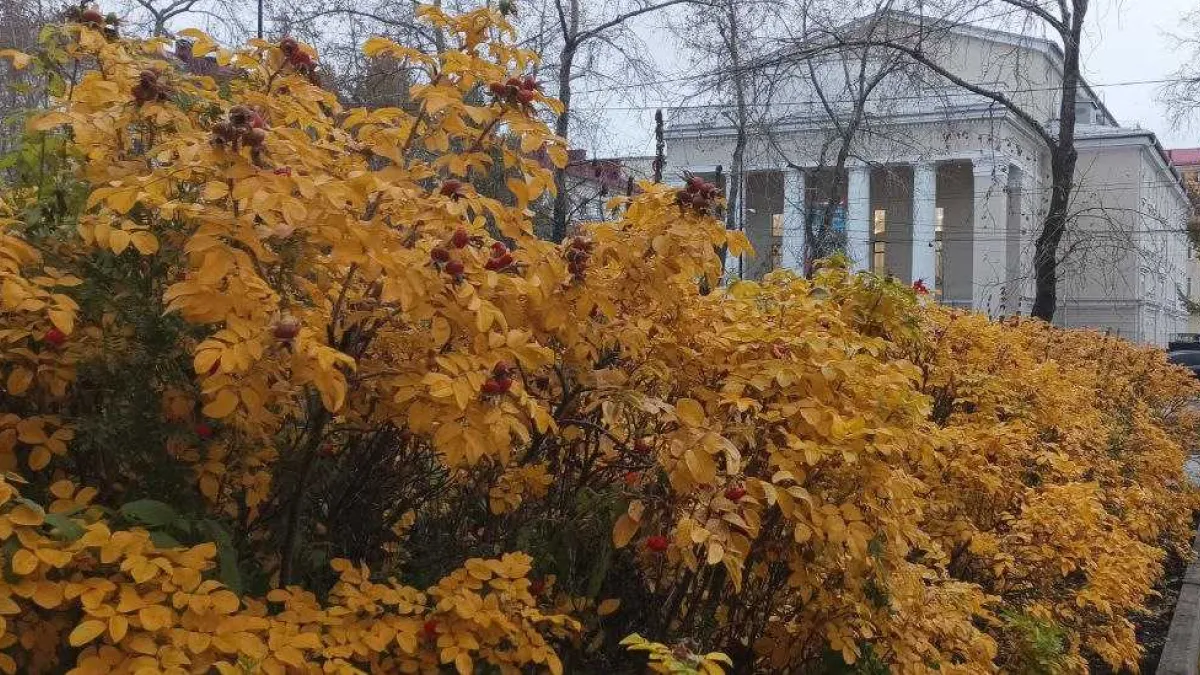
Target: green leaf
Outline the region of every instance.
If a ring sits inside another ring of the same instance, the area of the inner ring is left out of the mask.
[[[156,547],[161,548],[174,548],[182,546],[173,536],[161,531],[150,531],[150,538]]]
[[[44,519],[44,523],[51,528],[51,535],[56,538],[65,541],[74,541],[82,537],[85,532],[84,528],[77,522],[64,514],[57,513],[55,514],[47,514]]]
[[[126,519],[151,527],[163,527],[178,519],[178,514],[170,505],[154,500],[144,499],[127,503],[120,507],[119,514]]]
[[[204,520],[200,524],[208,535],[218,547],[218,579],[227,587],[239,595],[244,592],[244,586],[239,567],[237,551],[227,530],[218,522],[211,520]]]

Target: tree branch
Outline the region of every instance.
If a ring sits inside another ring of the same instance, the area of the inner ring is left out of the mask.
[[[606,22],[578,34],[577,41],[582,42],[595,36],[600,33],[623,23],[628,20],[640,15],[663,9],[667,7],[693,1],[691,0],[666,0],[663,2],[646,6],[621,14]]]
[[[1064,19],[1057,18],[1046,9],[1037,4],[1032,0],[1002,0],[1006,3],[1026,11],[1038,17],[1050,25],[1062,36],[1068,35],[1069,28]],[[1066,16],[1064,6],[1064,17]]]

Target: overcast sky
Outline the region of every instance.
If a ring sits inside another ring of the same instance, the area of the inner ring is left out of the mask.
[[[1093,34],[1087,48],[1085,65],[1087,78],[1093,85],[1169,78],[1190,55],[1170,35],[1200,34],[1200,27],[1183,23],[1183,14],[1200,7],[1200,0],[1123,0],[1114,3],[1098,2],[1096,11]],[[1200,126],[1176,129],[1171,126],[1163,106],[1157,101],[1161,85],[1101,86],[1096,89],[1122,125],[1138,124],[1155,132],[1166,147],[1200,147]]]
[[[1092,27],[1085,50],[1085,75],[1122,125],[1139,125],[1155,132],[1167,148],[1200,147],[1200,123],[1187,128],[1173,128],[1159,99],[1161,84],[1128,85],[1123,83],[1170,78],[1190,55],[1170,36],[1191,34],[1200,37],[1200,26],[1192,26],[1182,20],[1185,14],[1200,7],[1200,0],[1097,0],[1087,23]],[[584,114],[594,113],[592,132],[577,135],[572,141],[586,147],[592,155],[653,155],[652,109],[625,110],[621,108],[668,103],[677,100],[668,88],[633,99],[624,98],[622,92],[602,91],[577,96],[576,109]],[[637,29],[667,77],[678,72],[680,65],[674,57],[681,50],[665,31],[644,24]],[[584,84],[580,90],[591,86],[604,89],[605,85]]]

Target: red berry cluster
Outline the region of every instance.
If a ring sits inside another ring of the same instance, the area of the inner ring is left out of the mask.
[[[511,77],[505,82],[493,82],[488,85],[489,90],[497,102],[506,103],[511,105],[528,106],[535,100],[537,94],[540,89],[540,85],[532,75],[523,78]]]
[[[463,190],[464,186],[463,182],[455,179],[449,179],[442,183],[438,193],[444,196],[449,197],[456,201],[466,196]]]
[[[320,86],[320,77],[316,70],[316,66],[310,54],[301,48],[299,43],[292,37],[284,37],[279,44],[287,64],[291,65],[296,71],[306,76],[310,82],[316,86]]]
[[[923,279],[918,279],[912,283],[912,287],[914,292],[919,295],[926,295],[930,292],[925,284]]]
[[[506,269],[513,264],[513,257],[505,244],[501,242],[494,242],[491,247],[491,255],[484,268],[491,271],[501,271]]]
[[[594,242],[582,237],[574,237],[566,251],[565,256],[568,262],[568,269],[571,273],[575,281],[581,281],[585,278],[587,266],[594,249]]]
[[[707,214],[716,201],[718,194],[717,188],[714,184],[704,181],[701,177],[692,176],[687,179],[686,188],[677,192],[675,202],[681,209],[690,208],[702,214]]]
[[[139,76],[139,83],[133,87],[132,92],[138,105],[155,101],[165,101],[170,93],[170,87],[160,79],[161,74],[154,70],[147,69],[142,71]]]
[[[746,494],[745,488],[739,484],[735,484],[725,490],[724,495],[726,498],[733,502],[737,502],[743,498]]]
[[[251,149],[252,158],[256,164],[261,163],[268,126],[259,112],[243,105],[237,105],[230,109],[227,121],[218,122],[212,126],[211,142],[218,147],[228,144],[237,152],[243,144]]]
[[[511,389],[513,382],[512,377],[513,373],[513,369],[508,363],[501,361],[494,366],[490,377],[486,380],[481,389],[481,392],[486,395],[493,396],[506,393]]]
[[[430,253],[431,261],[437,266],[456,280],[461,280],[465,270],[463,263],[452,255],[451,249],[463,249],[471,243],[472,239],[467,230],[460,226],[454,232],[447,243],[432,249]]]

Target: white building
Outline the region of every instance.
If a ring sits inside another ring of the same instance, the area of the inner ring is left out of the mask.
[[[1049,201],[1049,153],[1033,128],[1004,107],[912,66],[886,76],[867,103],[867,124],[852,140],[844,212],[846,252],[856,268],[889,273],[908,283],[920,278],[942,302],[994,315],[1027,314],[1033,302],[1033,244]],[[1120,126],[1094,91],[1086,85],[1080,90],[1078,142],[1079,156],[1071,222],[1060,247],[1059,306],[1054,319],[1059,325],[1102,328],[1129,339],[1163,346],[1173,333],[1187,331],[1188,318],[1179,294],[1188,284],[1192,254],[1185,231],[1190,205],[1177,174],[1152,132]],[[755,279],[776,266],[798,268],[804,259],[803,219],[814,207],[813,178],[833,163],[818,159],[829,150],[835,119],[817,97],[813,79],[804,74],[786,82],[787,99],[752,127],[745,156],[745,197],[734,208],[758,255],[739,264],[742,275]],[[946,24],[937,40],[937,62],[963,80],[1004,92],[1052,130],[1057,117],[1063,53],[1052,41],[980,27]],[[728,109],[694,108],[673,111],[666,133],[669,178],[688,172],[711,176],[730,167],[735,138]],[[847,113],[858,91],[845,59],[862,57],[843,54],[818,61],[815,71],[827,104],[839,115]],[[876,19],[898,33],[911,32],[917,16],[893,12]],[[868,59],[868,68],[883,66]]]

